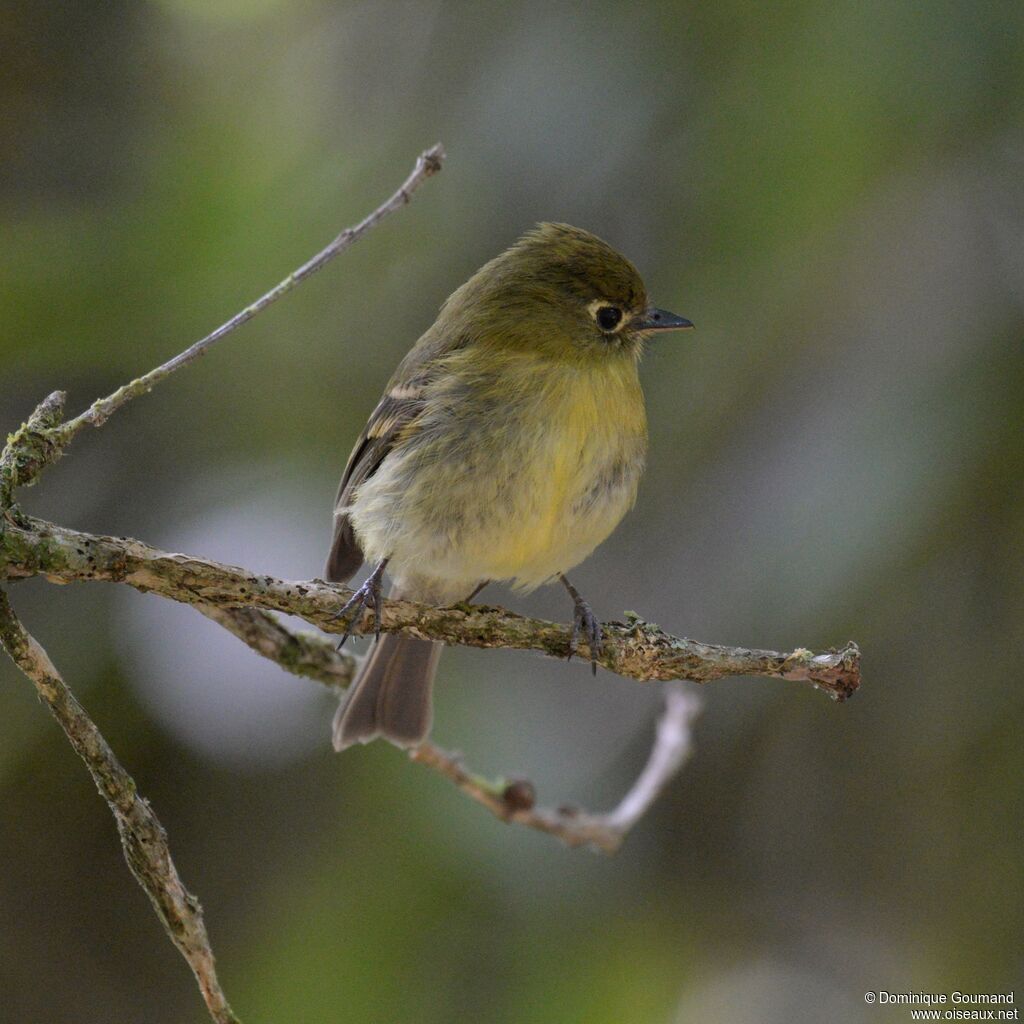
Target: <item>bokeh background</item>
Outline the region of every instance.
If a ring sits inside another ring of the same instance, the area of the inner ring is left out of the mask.
[[[15,584],[12,598],[162,816],[184,879],[202,899],[227,994],[244,1021],[364,1022],[877,1022],[909,1019],[909,1012],[864,1005],[864,990],[1006,991],[1021,980],[1024,542],[1024,8],[1017,2],[516,3],[82,1],[7,4],[0,22],[1,415],[10,431],[50,389],[68,388],[73,412],[184,347],[272,284],[391,192],[425,146],[443,139],[451,159],[412,204],[301,289],[73,448],[23,501],[35,515],[297,578],[320,574],[337,476],[388,375],[451,289],[538,219],[565,220],[594,230],[635,259],[657,301],[694,319],[698,332],[657,342],[644,367],[653,454],[635,513],[573,578],[606,619],[632,608],[672,631],[712,641],[783,648],[862,643],[865,686],[846,706],[783,681],[729,680],[707,687],[694,761],[614,860],[561,848],[548,837],[504,826],[383,744],[334,756],[329,747],[330,695],[267,664],[189,609],[110,585]],[[0,668],[0,1021],[197,1023],[205,1018],[192,979],[126,871],[107,810],[28,683],[5,661]],[[489,774],[528,773],[545,801],[610,806],[643,764],[659,702],[657,688],[520,653],[453,650],[443,660],[434,737]],[[486,599],[564,621],[570,610],[560,590],[518,599],[492,588]]]

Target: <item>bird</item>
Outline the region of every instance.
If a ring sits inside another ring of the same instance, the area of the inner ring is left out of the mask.
[[[503,582],[522,593],[558,580],[567,589],[574,606],[569,656],[584,635],[595,673],[602,640],[599,620],[566,575],[605,541],[635,501],[647,451],[647,423],[637,363],[653,335],[694,327],[690,320],[652,305],[639,272],[627,258],[589,231],[561,223],[540,223],[476,272],[443,303],[436,320],[401,361],[352,450],[338,488],[325,579],[347,584],[365,562],[373,566],[370,574],[337,614],[348,621],[339,649],[366,613],[373,611],[376,639],[333,718],[333,745],[337,751],[381,737],[402,748],[418,747],[429,734],[432,722],[432,686],[442,645],[430,640],[380,632],[384,570],[392,579],[391,596],[438,606],[470,600],[488,582]]]

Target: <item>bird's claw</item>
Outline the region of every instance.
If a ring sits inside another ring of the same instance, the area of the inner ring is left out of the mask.
[[[569,642],[569,651],[567,660],[571,660],[576,652],[577,642],[581,636],[585,637],[590,652],[592,673],[596,676],[597,660],[602,654],[602,633],[601,624],[586,601],[577,594],[574,598],[574,617]]]
[[[382,588],[383,566],[379,566],[353,594],[343,607],[334,617],[342,620],[352,611],[350,619],[336,649],[341,650],[365,611],[373,608],[375,639],[379,642],[381,631]]]

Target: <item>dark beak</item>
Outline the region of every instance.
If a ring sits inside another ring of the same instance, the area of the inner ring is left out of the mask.
[[[694,325],[690,320],[662,309],[652,308],[645,315],[634,322],[634,329],[641,331],[667,331],[693,329]]]

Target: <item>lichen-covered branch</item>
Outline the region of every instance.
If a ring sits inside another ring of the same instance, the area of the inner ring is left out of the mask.
[[[40,576],[63,583],[97,580],[126,583],[143,592],[153,592],[184,603],[223,607],[250,607],[293,614],[326,631],[341,632],[343,623],[335,617],[351,591],[319,581],[288,581],[188,555],[161,551],[136,540],[83,533],[23,516],[16,522],[0,518],[0,579]],[[704,683],[729,676],[764,676],[809,683],[841,702],[858,688],[860,652],[853,642],[840,649],[816,654],[804,648],[781,652],[715,645],[671,635],[631,614],[626,622],[605,622],[602,651],[597,662],[616,674],[638,680],[687,680]],[[535,650],[559,659],[568,655],[569,628],[565,625],[520,616],[500,608],[462,604],[447,608],[436,608],[405,601],[387,600],[383,608],[382,629],[455,645]],[[363,632],[368,624],[361,624],[354,632]]]
[[[64,445],[57,436],[57,429],[61,423],[65,393],[56,390],[40,403],[27,420],[9,437],[0,457],[0,510],[6,510],[11,506],[15,489],[32,483],[41,470],[61,456]]]
[[[534,784],[523,778],[490,780],[466,767],[460,755],[450,753],[427,741],[409,753],[411,759],[438,772],[501,820],[551,834],[570,846],[589,845],[606,853],[615,853],[628,833],[650,808],[670,780],[679,772],[691,752],[692,723],[700,708],[698,699],[675,683],[666,687],[666,705],[657,727],[656,738],[644,770],[616,808],[607,814],[596,814],[569,807],[537,808]],[[312,633],[292,633],[271,614],[254,608],[226,608],[199,604],[197,609],[224,627],[264,657],[273,661],[294,674],[310,678],[333,688],[350,684],[356,659],[337,651],[332,643]]]
[[[88,769],[98,789],[113,813],[125,856],[132,873],[151,900],[167,934],[191,967],[212,1019],[219,1024],[239,1024],[219,984],[199,902],[185,889],[170,855],[166,833],[147,801],[138,795],[135,782],[119,762],[100,731],[70,691],[43,648],[24,628],[12,609],[6,592],[0,589],[0,642],[17,666],[31,681]]]

